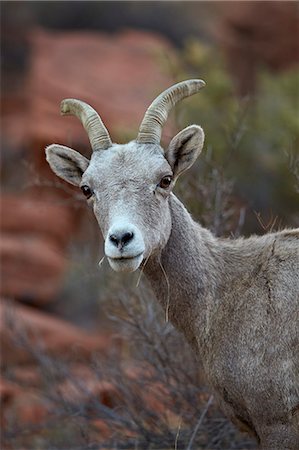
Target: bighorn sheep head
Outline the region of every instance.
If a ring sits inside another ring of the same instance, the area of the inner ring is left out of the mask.
[[[160,145],[162,128],[172,107],[179,101],[198,92],[206,84],[201,80],[187,80],[172,86],[157,97],[147,110],[140,126],[139,132],[136,140],[124,145],[113,144],[108,132],[96,111],[86,103],[73,99],[62,100],[60,112],[77,116],[81,121],[88,135],[93,153],[90,160],[70,148],[54,144],[49,146],[46,150],[47,159],[53,171],[61,178],[74,185],[80,186],[83,193],[92,205],[105,240],[105,253],[112,268],[117,271],[134,271],[139,267],[143,260],[164,247],[168,240],[171,230],[171,217],[168,199],[178,176],[193,164],[203,147],[204,133],[200,126],[192,125],[184,129],[173,138],[165,152]]]

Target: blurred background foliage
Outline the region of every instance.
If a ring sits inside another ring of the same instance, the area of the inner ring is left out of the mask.
[[[270,217],[278,217],[277,226],[298,226],[298,196],[299,180],[298,176],[299,164],[298,144],[299,140],[298,87],[299,72],[297,68],[280,73],[273,74],[266,68],[259,70],[257,78],[257,88],[255,92],[242,97],[238,95],[233,79],[226,66],[223,54],[213,47],[205,45],[194,39],[188,41],[180,55],[177,80],[200,75],[208,84],[199,94],[177,108],[177,121],[180,127],[193,123],[197,123],[203,126],[206,135],[205,152],[199,159],[199,163],[185,178],[189,177],[189,182],[180,180],[183,184],[182,193],[192,191],[187,200],[193,213],[199,221],[206,206],[194,190],[209,183],[209,176],[213,176],[213,168],[218,170],[219,178],[232,181],[231,194],[238,205],[246,207],[246,216],[243,233],[260,233],[264,231],[254,213],[262,213],[267,223]],[[215,179],[215,190],[210,199],[215,207],[216,185]]]

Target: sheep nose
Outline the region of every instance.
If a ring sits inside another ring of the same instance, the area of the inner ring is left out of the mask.
[[[124,247],[132,240],[134,236],[133,232],[123,232],[125,233],[120,233],[118,234],[114,233],[109,236],[109,239],[113,245],[115,245],[118,249],[122,249]]]

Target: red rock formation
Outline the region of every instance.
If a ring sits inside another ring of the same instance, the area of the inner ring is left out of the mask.
[[[259,67],[266,67],[274,71],[287,69],[298,64],[299,60],[299,26],[298,3],[292,2],[258,1],[260,2],[242,2],[234,3],[232,7],[227,10],[217,29],[217,37],[227,56],[231,72],[236,81],[240,93],[244,95],[254,91],[257,71]]]
[[[89,143],[85,132],[76,118],[61,118],[59,110],[61,99],[71,97],[78,98],[88,102],[98,110],[115,141],[124,140],[135,135],[146,108],[157,94],[175,81],[168,72],[169,62],[175,60],[175,53],[170,43],[163,37],[157,34],[143,31],[128,31],[112,34],[96,32],[79,32],[47,31],[40,29],[33,29],[30,34],[30,64],[28,73],[23,83],[19,83],[19,90],[11,92],[4,98],[2,123],[3,139],[9,146],[23,146],[40,170],[45,169],[44,147],[54,142],[61,143],[91,152]],[[173,129],[169,123],[165,134],[171,136]]]
[[[93,352],[97,352],[101,355],[107,355],[110,350],[111,342],[109,335],[93,334],[89,334],[77,327],[67,322],[49,314],[40,312],[33,308],[2,300],[0,306],[0,335],[2,364],[9,365],[37,362],[36,352],[44,353],[47,355],[53,355],[65,358],[76,357],[80,359],[89,358]]]
[[[19,236],[7,234],[2,234],[0,248],[2,272],[1,295],[31,303],[37,303],[41,304],[53,300],[57,294],[61,285],[62,274],[66,266],[66,259],[61,253],[60,247],[54,244],[48,239],[43,239],[37,236]]]
[[[75,146],[81,143],[89,150],[89,144],[85,132],[76,119],[60,118],[59,106],[62,99],[72,97],[81,99],[91,104],[98,111],[115,140],[135,133],[147,107],[155,95],[174,81],[166,72],[165,61],[171,58],[172,48],[165,38],[151,33],[131,31],[115,34],[109,34],[90,32],[47,32],[39,30],[32,33],[32,63],[28,87],[31,100],[30,129],[33,138],[47,143],[60,142]]]
[[[173,82],[165,68],[165,61],[172,57],[173,51],[169,43],[162,37],[151,33],[128,31],[112,35],[94,32],[51,32],[38,29],[30,33],[31,51],[30,58],[31,64],[26,80],[18,93],[10,92],[11,99],[5,96],[3,115],[3,150],[13,157],[13,147],[21,146],[23,157],[27,151],[29,161],[33,164],[33,173],[24,171],[24,176],[31,182],[36,175],[42,180],[42,186],[31,186],[30,191],[31,199],[12,195],[5,197],[2,203],[2,228],[4,232],[2,249],[3,273],[2,295],[28,300],[35,303],[49,301],[57,293],[65,267],[65,248],[78,222],[78,210],[73,206],[72,188],[56,178],[50,170],[45,158],[44,147],[50,143],[59,142],[90,153],[88,138],[78,119],[71,117],[60,117],[59,106],[62,99],[68,97],[80,98],[92,104],[100,113],[114,139],[126,138],[135,134],[146,108],[158,92]],[[18,172],[22,166],[18,159],[18,165],[11,165]],[[61,189],[55,188],[59,182]],[[56,201],[64,203],[58,206]]]
[[[0,289],[1,295],[33,303],[45,303],[54,299],[61,285],[62,275],[66,268],[65,246],[70,235],[74,230],[73,217],[70,209],[57,204],[34,199],[25,195],[18,196],[10,194],[2,196],[1,203],[1,236],[0,251],[2,278]]]
[[[99,111],[114,140],[125,140],[134,136],[145,111],[155,95],[173,82],[166,69],[168,59],[174,55],[169,43],[163,38],[150,33],[129,31],[112,35],[93,32],[48,32],[34,29],[31,33],[31,66],[26,80],[17,93],[10,91],[4,102],[2,129],[3,133],[3,149],[19,188],[22,184],[19,175],[23,171],[24,179],[31,182],[36,173],[48,186],[32,186],[29,193],[20,195],[17,191],[4,195],[2,202],[1,224],[2,240],[0,249],[2,276],[1,291],[3,296],[40,305],[50,302],[58,294],[63,275],[67,267],[66,248],[78,224],[78,211],[65,201],[73,197],[69,186],[65,189],[56,189],[57,178],[51,173],[45,160],[44,147],[52,142],[73,146],[80,151],[85,148],[88,155],[90,147],[85,131],[77,118],[62,118],[59,113],[59,103],[65,97],[75,97],[87,101]],[[88,394],[92,395],[107,407],[124,406],[124,400],[119,390],[111,380],[99,380],[91,369],[81,365],[74,366],[74,360],[87,361],[95,351],[100,356],[104,357],[110,352],[111,340],[108,335],[89,334],[59,318],[19,304],[3,301],[0,310],[1,362],[12,378],[4,378],[0,384],[3,400],[3,423],[18,425],[38,424],[52,416],[53,405],[44,389],[40,373],[42,362],[38,359],[48,356],[71,360],[70,379],[66,377],[52,381],[51,390],[78,404],[88,401]],[[110,437],[111,432],[105,423],[94,415],[88,421],[96,429],[97,440]],[[33,167],[33,173],[22,169],[21,160],[25,155]],[[85,384],[86,391],[74,390],[72,381]],[[6,172],[5,181],[10,177]],[[166,133],[172,133],[169,127]]]
[[[25,195],[6,194],[1,196],[1,209],[2,213],[0,219],[1,231],[8,234],[13,234],[16,236],[34,236],[45,237],[63,248],[66,244],[66,236],[68,236],[74,231],[75,225],[71,222],[72,215],[68,208],[63,204],[56,202],[45,202],[42,198],[41,200]]]

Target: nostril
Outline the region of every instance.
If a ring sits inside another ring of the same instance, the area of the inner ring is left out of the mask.
[[[121,242],[123,245],[124,246],[130,241],[131,241],[134,235],[132,232],[126,232],[121,238]]]
[[[109,236],[109,240],[116,246],[117,246],[119,242],[119,238],[114,234],[112,234]]]
[[[120,249],[121,249],[126,245],[132,240],[134,236],[133,232],[126,232],[122,234],[111,234],[109,237],[109,239],[113,245],[114,245]]]

